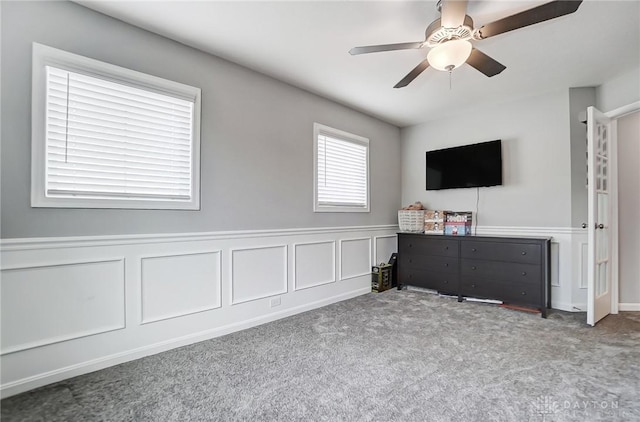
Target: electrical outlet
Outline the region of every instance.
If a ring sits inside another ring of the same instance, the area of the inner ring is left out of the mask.
[[[270,306],[273,307],[280,306],[281,304],[281,297],[279,296],[277,297],[275,297],[271,298],[270,302]]]

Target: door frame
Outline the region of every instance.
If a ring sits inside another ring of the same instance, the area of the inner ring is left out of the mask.
[[[612,119],[611,132],[611,137],[615,145],[613,145],[615,153],[610,158],[610,167],[612,171],[611,175],[615,175],[611,180],[610,198],[611,210],[610,232],[614,237],[611,242],[610,260],[611,260],[611,314],[619,314],[619,260],[618,252],[619,238],[618,215],[618,203],[619,199],[618,182],[618,155],[617,120],[625,115],[640,111],[640,100],[626,105],[603,113],[608,117]]]

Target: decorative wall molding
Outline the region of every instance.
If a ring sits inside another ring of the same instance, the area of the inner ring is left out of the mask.
[[[9,266],[1,269],[2,313],[2,349],[0,355],[4,355],[126,328],[125,298],[125,258],[117,258],[69,261],[41,264]],[[100,310],[106,307],[111,308],[104,312]],[[78,318],[79,313],[84,318]]]
[[[336,281],[336,242],[332,240],[330,241],[324,241],[297,243],[293,245],[293,278],[294,290],[301,290],[332,283]],[[328,249],[321,246],[328,246]]]
[[[510,235],[531,236],[537,236],[550,237],[556,235],[563,235],[586,234],[586,229],[569,227],[528,227],[506,226],[478,226],[475,232],[479,235]]]
[[[384,242],[395,235],[397,225],[180,234],[105,236],[36,239],[11,239],[0,242],[2,272],[27,268],[113,260],[115,256],[124,263],[116,276],[110,270],[106,277],[111,286],[115,280],[121,286],[119,303],[95,308],[99,315],[119,315],[117,330],[80,337],[71,323],[61,325],[73,331],[73,335],[32,344],[29,350],[11,349],[3,358],[0,393],[3,397],[94,370],[172,348],[224,334],[370,292],[370,268],[372,241],[376,236],[384,247],[395,246]],[[3,334],[24,332],[33,337],[38,335],[23,318],[2,318]],[[59,289],[55,294],[71,299],[77,290],[76,284]],[[339,273],[351,276],[348,283],[337,283]],[[301,278],[316,274],[315,264],[327,271],[316,277]],[[321,261],[311,264],[310,259],[318,251],[322,256]],[[3,294],[13,281],[1,280]],[[56,274],[52,282],[66,279],[65,274]],[[78,320],[83,321],[83,312],[92,315],[90,310],[78,312]],[[182,282],[185,292],[173,289]],[[282,297],[282,301],[270,301],[276,295]],[[204,291],[204,297],[197,295],[195,291]],[[8,293],[3,299],[16,296]]]
[[[339,280],[342,281],[363,276],[370,276],[371,272],[371,247],[372,239],[369,237],[341,239],[339,242]]]
[[[580,253],[579,258],[580,258],[579,265],[579,289],[588,289],[588,242],[579,242]]]
[[[287,245],[271,245],[258,247],[231,249],[231,304],[233,305],[284,294],[288,292],[288,262]]]
[[[216,309],[221,307],[222,251],[218,250],[147,256],[141,257],[140,274],[141,286],[140,323],[145,324]],[[207,256],[213,256],[214,262],[197,262],[197,258],[206,259]],[[173,276],[173,280],[164,278]],[[208,268],[212,263],[214,268]],[[157,268],[152,268],[155,263]]]
[[[234,240],[246,238],[268,238],[278,236],[300,236],[357,232],[371,232],[387,230],[398,231],[398,224],[385,225],[354,226],[342,227],[326,227],[290,229],[254,230],[165,234],[148,234],[126,235],[98,236],[59,237],[39,238],[0,239],[0,251],[59,248],[131,245],[139,244],[202,241],[227,240]]]
[[[559,260],[560,252],[560,248],[561,246],[559,242],[551,240],[550,248],[551,260],[550,264],[551,268],[551,285],[556,287],[560,287],[560,258]]]
[[[77,363],[2,384],[1,397],[4,398],[45,385],[113,366],[176,348],[203,341],[260,325],[266,323],[359,296],[370,292],[370,288],[354,290],[350,292],[329,297],[302,305],[238,322],[232,323],[191,334],[186,335],[128,350]]]
[[[373,241],[373,251],[374,265],[378,264],[382,262],[388,262],[391,255],[391,252],[387,255],[380,255],[380,250],[386,250],[388,253],[390,249],[395,252],[397,248],[397,236],[395,233],[394,235],[374,236]],[[393,242],[393,248],[389,248],[389,245],[385,248],[379,245],[379,242],[383,242],[385,241],[388,243]]]

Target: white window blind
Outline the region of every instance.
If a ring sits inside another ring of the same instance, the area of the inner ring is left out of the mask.
[[[338,131],[330,131],[325,128],[316,131],[316,144],[316,210],[322,210],[323,207],[327,207],[334,211],[369,211],[368,198],[369,194],[368,179],[368,140]]]
[[[192,183],[192,158],[194,102],[46,65],[46,171],[45,188],[47,197],[80,197],[118,199],[190,201],[194,193]]]

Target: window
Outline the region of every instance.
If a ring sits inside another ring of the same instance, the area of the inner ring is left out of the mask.
[[[179,209],[199,209],[199,134],[200,90],[196,88],[133,71],[34,43],[33,50],[32,207],[112,208]]]
[[[369,140],[365,138],[315,123],[314,132],[314,212],[369,212]]]

